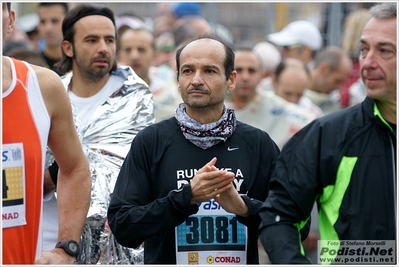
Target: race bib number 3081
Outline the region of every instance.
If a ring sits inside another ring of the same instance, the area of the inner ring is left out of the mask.
[[[247,227],[239,223],[235,215],[227,212],[213,199],[208,202],[201,203],[198,213],[189,217],[187,220],[176,228],[176,254],[177,264],[246,264]]]
[[[23,147],[23,143],[17,143],[13,144],[3,144],[2,147],[2,227],[5,228],[18,226],[26,224],[26,217],[25,210],[26,212],[25,199],[25,172]]]

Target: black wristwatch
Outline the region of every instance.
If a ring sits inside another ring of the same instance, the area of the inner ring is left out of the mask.
[[[57,243],[55,247],[56,248],[61,248],[65,250],[65,252],[71,256],[76,257],[78,256],[80,250],[79,245],[76,241],[72,240],[63,240],[58,242]]]

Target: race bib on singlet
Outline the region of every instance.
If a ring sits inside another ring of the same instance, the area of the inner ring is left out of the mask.
[[[25,173],[23,145],[22,143],[17,143],[13,144],[2,144],[2,185],[3,189],[2,200],[2,227],[5,228],[19,226],[26,224],[25,188]]]
[[[226,212],[213,198],[210,201],[199,204],[199,210],[196,214],[189,216],[187,220],[176,228],[176,260],[177,264],[182,264],[186,265],[191,264],[246,264],[247,234],[247,227],[238,222],[236,215]]]

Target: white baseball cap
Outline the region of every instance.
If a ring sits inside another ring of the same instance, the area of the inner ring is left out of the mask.
[[[299,20],[290,23],[283,28],[280,32],[273,33],[268,35],[267,38],[270,42],[280,46],[290,46],[295,44],[299,44],[311,47],[314,50],[320,50],[322,46],[322,37],[320,32],[318,28],[314,24],[309,21],[303,20]]]
[[[132,29],[141,29],[143,28],[148,29],[148,28],[145,23],[145,22],[138,18],[134,16],[120,16],[115,18],[115,25],[118,31],[122,26],[127,26]]]

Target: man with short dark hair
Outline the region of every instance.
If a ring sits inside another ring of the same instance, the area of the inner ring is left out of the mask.
[[[238,119],[250,125],[258,128],[268,133],[275,143],[282,149],[284,145],[289,139],[294,134],[314,119],[317,118],[315,114],[307,110],[300,108],[294,104],[287,101],[278,96],[260,92],[257,87],[262,79],[262,71],[261,60],[258,54],[252,47],[245,46],[236,48],[235,53],[235,67],[237,74],[237,83],[235,89],[226,96],[226,105],[234,109]]]
[[[120,171],[108,211],[109,225],[119,243],[129,247],[136,247],[144,241],[144,264],[217,264],[227,260],[231,262],[243,264],[258,264],[257,230],[259,222],[258,212],[262,201],[267,196],[268,180],[279,152],[278,147],[265,132],[236,120],[234,110],[225,106],[224,101],[228,91],[234,90],[236,81],[236,72],[234,68],[234,52],[229,45],[213,36],[202,36],[181,47],[176,54],[177,76],[180,91],[183,102],[176,109],[175,116],[145,128],[134,139],[129,153]]]
[[[50,69],[54,71],[59,75],[64,75],[54,66],[62,57],[61,44],[63,39],[61,26],[64,18],[69,9],[68,3],[62,2],[40,2],[37,8],[37,12],[39,19],[38,30],[39,34],[45,42],[45,48],[41,53],[47,64]]]

